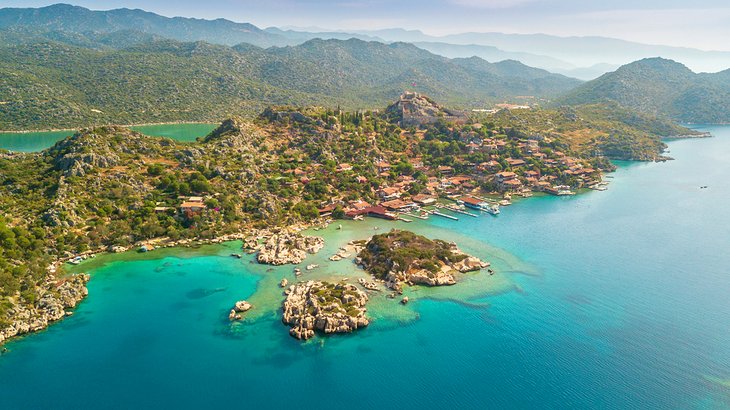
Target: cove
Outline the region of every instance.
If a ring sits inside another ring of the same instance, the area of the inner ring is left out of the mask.
[[[212,407],[276,408],[466,408],[690,408],[713,409],[730,407],[730,331],[729,276],[730,214],[726,209],[730,194],[730,127],[701,127],[714,138],[668,142],[674,161],[663,163],[621,163],[607,191],[567,197],[534,197],[505,208],[498,217],[435,219],[404,224],[369,219],[310,233],[326,237],[326,248],[306,261],[322,267],[301,277],[354,278],[363,273],[347,261],[327,262],[340,243],[395,227],[455,242],[466,252],[491,261],[497,273],[493,278],[475,276],[447,289],[409,289],[412,302],[406,306],[373,300],[369,308],[375,319],[369,327],[355,334],[316,338],[305,344],[290,338],[277,310],[283,297],[277,283],[283,277],[293,280],[292,266],[271,268],[228,256],[238,245],[155,251],[147,255],[101,256],[78,267],[91,272],[90,295],[71,317],[43,332],[7,343],[10,352],[0,357],[0,400],[3,408],[189,408]],[[226,312],[237,299],[249,299],[255,307],[249,320],[231,326]]]

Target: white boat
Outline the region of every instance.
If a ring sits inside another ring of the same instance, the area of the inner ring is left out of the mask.
[[[482,208],[483,210],[492,215],[497,215],[500,213],[499,206],[495,204],[496,205],[489,205]]]
[[[77,256],[68,261],[69,264],[76,265],[80,264],[80,262],[84,259],[80,256]]]
[[[307,265],[306,268],[308,270],[312,270],[320,266],[316,264],[309,264],[311,265]]]

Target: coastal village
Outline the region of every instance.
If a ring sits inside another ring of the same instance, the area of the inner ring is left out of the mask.
[[[523,127],[498,125],[496,119],[482,119],[442,107],[426,96],[408,91],[382,112],[349,112],[319,108],[269,108],[253,121],[232,118],[197,143],[185,144],[148,137],[123,127],[109,126],[82,130],[40,154],[6,154],[2,159],[16,182],[40,169],[52,169],[43,183],[53,187],[53,195],[40,201],[16,200],[1,204],[11,206],[13,215],[43,215],[32,224],[37,242],[49,236],[48,251],[35,256],[34,275],[54,277],[65,262],[76,264],[101,252],[152,251],[158,248],[242,240],[245,251],[256,252],[259,263],[274,264],[299,263],[323,246],[315,237],[301,237],[300,230],[339,219],[357,220],[372,217],[408,223],[418,219],[441,218],[453,220],[500,214],[513,200],[538,194],[571,195],[584,188],[603,190],[602,171],[613,169],[606,157],[575,152],[561,134],[552,131],[532,132]],[[368,325],[364,305],[366,298],[351,288],[317,283],[295,288],[288,322],[295,337],[310,338],[314,329],[337,332]],[[43,328],[67,308],[72,307],[85,292],[84,280],[74,281],[73,297],[61,296],[58,302],[21,309],[16,295],[8,311],[15,322],[3,331],[4,338]],[[457,267],[447,262],[442,273],[428,270],[439,265],[427,260],[404,278],[406,283],[435,285],[456,283],[450,271],[463,272],[489,265],[470,260],[470,266]],[[294,305],[318,300],[310,292],[333,292],[326,305],[339,317],[333,322],[315,316],[298,317]],[[26,294],[55,295],[56,281],[47,281]],[[252,308],[241,301],[229,315],[235,320]],[[331,260],[351,258],[356,249],[336,254]],[[359,283],[366,291],[379,287],[377,280]],[[400,281],[392,282],[387,286],[400,293]],[[15,312],[25,312],[20,320]]]
[[[467,114],[443,108],[427,97],[414,92],[406,92],[388,110],[399,118],[400,127],[420,127],[438,122],[449,123],[458,141],[464,145],[468,154],[479,154],[485,161],[478,162],[460,161],[457,166],[427,164],[422,156],[410,156],[406,159],[412,174],[400,173],[397,167],[382,158],[373,164],[375,174],[387,183],[371,191],[373,200],[358,198],[346,201],[337,199],[322,204],[318,210],[321,217],[334,216],[355,219],[369,216],[408,222],[415,218],[425,219],[432,215],[456,220],[461,215],[476,216],[475,211],[483,211],[493,215],[500,214],[500,207],[509,206],[513,197],[528,197],[536,193],[555,195],[574,195],[577,189],[586,188],[605,190],[607,183],[601,180],[601,172],[586,161],[550,148],[551,138],[538,135],[530,135],[511,138],[507,136],[481,133],[482,123],[472,123],[465,127],[469,118]],[[356,184],[367,185],[368,178],[356,172],[352,164],[341,161],[334,169],[339,178],[348,177]],[[310,183],[312,170],[322,166],[314,163],[311,170],[296,168],[292,171],[302,184]],[[512,106],[504,106],[505,110],[516,109]],[[415,131],[415,135],[423,135],[423,131]],[[420,176],[420,181],[414,177],[415,172]],[[530,107],[514,106],[521,109]]]

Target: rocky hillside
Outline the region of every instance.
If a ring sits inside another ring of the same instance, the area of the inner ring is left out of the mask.
[[[667,146],[661,139],[677,136],[700,136],[700,133],[678,125],[669,120],[625,108],[615,103],[605,103],[574,106],[563,106],[557,109],[508,110],[478,116],[479,121],[511,129],[525,137],[536,139],[553,141],[559,149],[572,151],[586,157],[602,157],[619,160],[629,160],[652,161],[663,159],[663,152]]]
[[[450,105],[466,107],[480,106],[518,95],[547,97],[559,95],[578,85],[580,81],[525,67],[532,75],[525,76],[522,70],[503,70],[481,59],[472,59],[467,63],[438,56],[404,43],[387,44],[357,40],[312,40],[295,47],[263,49],[248,45],[233,48],[200,42],[189,43],[153,38],[119,49],[88,46],[80,39],[57,36],[52,39],[31,37],[28,41],[0,42],[0,125],[7,130],[75,127],[92,124],[219,120],[242,114],[251,118],[270,105],[324,106],[357,109],[382,107],[402,93],[404,89],[416,89]],[[104,41],[117,42],[105,35]],[[16,38],[24,33],[14,32]]]

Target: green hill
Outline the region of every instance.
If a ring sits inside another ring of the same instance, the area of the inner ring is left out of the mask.
[[[130,46],[119,49],[104,44],[122,44],[124,36],[116,34],[73,36],[50,41],[46,38],[33,37],[27,32],[15,30],[0,32],[17,40],[0,47],[0,123],[3,129],[33,129],[80,126],[89,124],[219,120],[233,114],[260,112],[266,105],[339,105],[349,109],[376,108],[395,98],[415,82],[416,89],[456,107],[480,106],[517,95],[555,96],[575,87],[579,81],[513,62],[510,69],[478,59],[452,60],[432,54],[406,43],[386,44],[356,40],[312,40],[295,47],[261,49],[247,44],[231,47],[200,42],[185,43],[172,40],[160,40],[143,35],[129,39]],[[92,45],[84,46],[83,38],[93,38]]]
[[[614,72],[608,73],[575,89],[562,98],[561,102],[568,104],[586,104],[612,101],[648,114],[667,116],[681,122],[690,123],[730,123],[730,70],[714,74],[703,73],[696,74],[683,65],[674,61],[660,58],[651,58],[642,60],[623,66]]]

